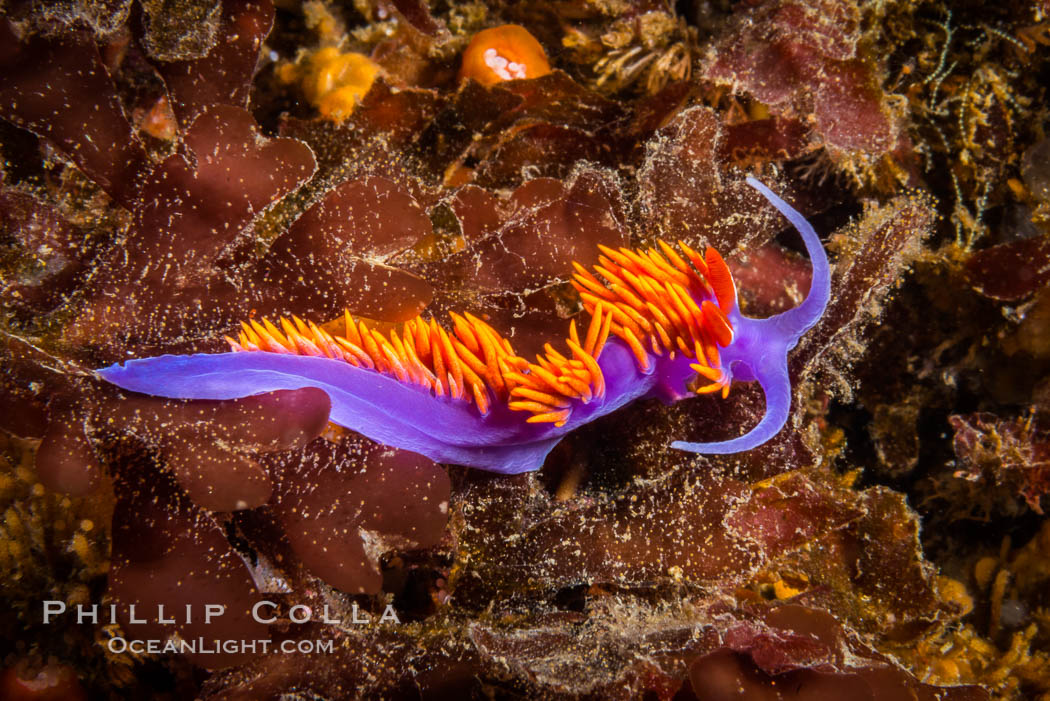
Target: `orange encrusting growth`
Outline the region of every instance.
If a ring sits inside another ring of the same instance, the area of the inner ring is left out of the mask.
[[[733,330],[726,316],[736,297],[731,276],[720,256],[709,248],[705,259],[684,244],[679,243],[689,262],[661,241],[662,255],[653,249],[642,253],[623,248],[617,251],[604,247],[596,270],[607,282],[603,283],[577,263],[574,283],[592,320],[582,340],[574,320],[570,324],[566,355],[548,344],[533,364],[515,353],[509,341],[484,321],[472,315],[450,314],[453,328],[450,332],[433,319],[414,318],[386,334],[345,314],[345,335],[333,335],[309,321],[281,319],[279,328],[267,320],[244,322],[237,340],[225,337],[234,351],[260,351],[326,357],[387,374],[445,396],[474,403],[481,414],[487,414],[492,400],[506,401],[510,409],[532,413],[527,422],[564,424],[570,414],[573,399],[586,403],[605,395],[605,379],[597,360],[611,332],[631,347],[642,370],[648,370],[652,355],[681,353],[698,361],[690,366],[713,383],[697,390],[700,394],[720,389],[727,395],[729,384],[720,362],[718,348],[732,342]],[[717,298],[718,306],[706,300],[698,305],[694,299]]]

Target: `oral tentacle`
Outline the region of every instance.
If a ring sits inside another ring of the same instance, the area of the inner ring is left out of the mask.
[[[789,417],[792,393],[785,354],[769,358],[764,366],[752,368],[754,376],[764,390],[766,406],[763,417],[758,424],[745,434],[730,440],[700,443],[694,442],[676,441],[671,444],[672,448],[689,452],[707,454],[730,454],[750,450],[765,443],[774,437],[783,427]]]

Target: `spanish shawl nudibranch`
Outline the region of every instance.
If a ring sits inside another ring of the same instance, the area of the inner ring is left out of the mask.
[[[731,274],[720,255],[710,247],[703,256],[680,242],[680,253],[661,241],[659,252],[603,249],[595,270],[603,281],[577,263],[573,282],[592,318],[583,337],[571,322],[565,355],[548,344],[535,364],[515,354],[509,341],[475,316],[452,314],[453,331],[418,316],[386,335],[346,315],[345,336],[332,335],[312,323],[283,319],[281,330],[268,321],[244,323],[238,340],[227,338],[233,351],[219,354],[170,355],[129,361],[97,371],[104,379],[127,390],[171,398],[222,400],[277,390],[316,387],[328,392],[332,402],[330,420],[379,442],[419,453],[439,462],[460,464],[507,474],[539,469],[550,450],[571,430],[638,399],[658,397],[668,403],[698,393],[721,391],[725,397],[733,380],[759,382],[766,395],[765,417],[745,435],[726,441],[706,443],[673,442],[672,448],[699,453],[726,454],[749,450],[771,439],[785,425],[792,400],[786,354],[822,315],[830,296],[830,269],[819,238],[805,218],[751,176],[747,180],[800,231],[814,268],[810,291],[799,307],[763,320],[741,315]]]

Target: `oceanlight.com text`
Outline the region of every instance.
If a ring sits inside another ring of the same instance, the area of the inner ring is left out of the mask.
[[[162,640],[153,639],[145,640],[114,637],[107,641],[106,646],[111,653],[120,654],[130,651],[135,654],[148,654],[153,655],[173,653],[186,654],[265,654],[271,652],[313,654],[331,654],[334,649],[334,640],[292,640],[274,641],[267,639],[243,640],[224,640],[200,638],[188,640],[173,638]]]

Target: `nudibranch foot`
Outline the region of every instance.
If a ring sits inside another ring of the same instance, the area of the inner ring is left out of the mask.
[[[345,314],[342,334],[297,318],[245,322],[237,338],[227,338],[232,352],[139,359],[97,371],[102,378],[125,389],[170,398],[227,400],[281,389],[320,388],[332,398],[331,421],[387,445],[420,453],[435,460],[510,474],[539,469],[549,451],[566,434],[637,399],[657,398],[670,402],[698,393],[729,392],[732,381],[758,381],[766,393],[766,413],[756,427],[740,438],[714,443],[675,442],[672,447],[696,452],[729,453],[748,450],[770,439],[784,426],[790,410],[791,393],[786,354],[821,315],[829,297],[829,267],[815,232],[796,211],[751,177],[747,180],[798,227],[814,264],[813,285],[800,307],[768,319],[749,319],[740,313],[730,268],[712,247],[702,254],[680,241],[677,249],[664,242],[644,251],[601,247],[597,265],[590,271],[577,264],[572,282],[591,321],[582,335],[572,321],[563,351],[548,343],[534,362],[516,354],[509,340],[486,322],[469,314],[450,314],[451,327],[417,316],[387,333]]]
[[[233,399],[277,390],[316,387],[326,392],[332,401],[329,421],[356,431],[378,442],[425,455],[438,462],[466,465],[511,474],[537,470],[561,436],[551,437],[536,431],[532,437],[517,430],[518,421],[512,420],[506,407],[494,408],[492,414],[500,414],[499,421],[479,422],[477,411],[465,402],[434,401],[434,397],[389,375],[328,358],[264,352],[230,352],[217,354],[171,355],[132,360],[96,371],[104,379],[126,390],[174,398],[214,400]]]

